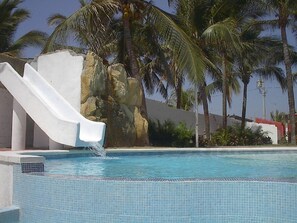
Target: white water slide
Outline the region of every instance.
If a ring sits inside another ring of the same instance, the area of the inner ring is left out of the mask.
[[[0,81],[23,108],[26,112],[45,133],[53,140],[59,143],[75,147],[88,147],[98,143],[102,146],[104,142],[105,130],[105,124],[101,122],[94,122],[85,118],[76,110],[33,68],[28,64],[26,63],[23,78],[18,74],[9,63],[0,63]]]

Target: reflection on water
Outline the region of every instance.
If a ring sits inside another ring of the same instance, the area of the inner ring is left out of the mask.
[[[243,178],[297,178],[297,153],[274,153],[236,154],[218,154],[206,153],[202,154],[196,153],[191,153],[187,154],[137,155],[128,155],[115,157],[110,155],[103,157],[81,157],[52,160],[46,161],[46,172],[57,174],[84,175],[103,177],[111,177],[143,179],[152,178],[174,179],[189,178],[226,178],[230,177]]]

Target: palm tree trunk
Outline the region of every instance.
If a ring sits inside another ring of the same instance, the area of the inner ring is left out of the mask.
[[[243,95],[242,110],[241,128],[244,129],[245,127],[246,117],[247,101],[247,90],[248,82],[244,81],[243,82]]]
[[[199,120],[198,105],[198,84],[195,84],[195,144],[197,149],[199,146]]]
[[[123,18],[124,36],[126,48],[129,58],[131,72],[131,76],[137,79],[141,86],[142,92],[142,104],[140,108],[140,111],[143,117],[147,119],[148,119],[147,108],[146,109],[145,93],[144,88],[142,83],[142,79],[140,75],[139,74],[139,69],[138,64],[133,48],[131,33],[130,29],[130,25],[129,16],[125,16],[124,14]]]
[[[140,109],[141,116],[147,120],[148,120],[147,108],[146,106],[145,93],[143,85],[141,76],[139,74],[139,69],[137,60],[133,49],[131,33],[130,26],[129,16],[124,13],[123,18],[124,37],[126,48],[129,58],[131,72],[131,76],[137,79],[141,87],[142,93],[142,103],[139,109]],[[144,145],[149,145],[149,139],[147,134],[146,139],[144,139]]]
[[[206,83],[204,81],[204,84],[201,84],[200,87],[200,93],[202,101],[204,113],[205,130],[205,134],[208,144],[210,141],[210,122],[209,117],[210,119],[208,104],[207,98],[205,90]]]
[[[223,121],[222,125],[223,129],[226,129],[227,127],[227,94],[227,75],[226,62],[226,58],[224,52],[222,55],[222,71],[223,75],[222,80],[222,86],[223,90],[222,95],[222,111]]]
[[[131,70],[131,76],[135,78],[139,81],[141,81],[141,77],[139,75],[139,70],[137,61],[133,48],[131,33],[130,28],[130,23],[128,15],[123,17],[124,36],[124,37],[126,49],[129,57],[130,66]]]
[[[292,76],[291,63],[289,53],[287,38],[286,27],[284,24],[280,23],[281,36],[283,45],[284,60],[286,73],[287,82],[288,90],[288,96],[289,112],[291,128],[291,144],[296,145],[296,137],[295,118],[295,103],[293,87],[293,80]]]
[[[181,100],[182,96],[181,98],[182,94],[182,81],[181,77],[177,77],[176,90],[176,108],[179,109],[181,108],[181,104],[182,104]]]

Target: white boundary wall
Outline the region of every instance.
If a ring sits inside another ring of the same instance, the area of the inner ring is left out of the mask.
[[[268,135],[271,139],[272,141],[272,144],[278,144],[278,134],[277,127],[273,125],[269,124],[262,124],[264,123],[259,124],[254,122],[248,122],[247,121],[246,126],[251,128],[256,127],[262,127],[262,129],[265,133],[266,131]]]

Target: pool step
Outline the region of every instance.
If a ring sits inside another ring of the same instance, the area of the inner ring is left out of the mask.
[[[20,210],[19,207],[15,206],[9,206],[11,207],[1,208],[0,209],[0,223],[18,223],[19,221],[19,214]]]

